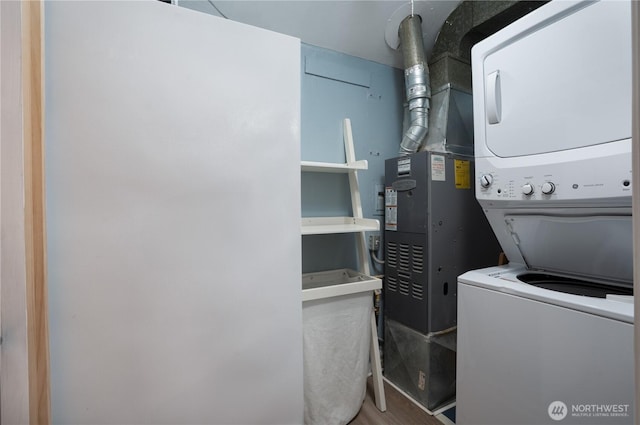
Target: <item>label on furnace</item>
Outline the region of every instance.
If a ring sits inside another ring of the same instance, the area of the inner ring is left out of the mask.
[[[399,176],[406,175],[410,174],[411,170],[411,159],[409,158],[404,158],[406,159],[402,159],[398,160],[397,165],[397,172]]]
[[[445,157],[440,155],[431,155],[431,177],[432,181],[446,181],[445,162]]]
[[[397,231],[397,191],[390,187],[385,187],[385,230]]]
[[[471,189],[470,161],[466,160],[458,160],[454,160],[455,178],[455,185],[456,189]]]

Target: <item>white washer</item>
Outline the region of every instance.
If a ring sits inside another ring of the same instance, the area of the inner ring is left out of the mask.
[[[557,423],[562,414],[549,414],[549,406],[558,401],[565,404],[563,424],[631,424],[633,420],[633,297],[615,297],[604,299],[563,293],[536,287],[520,281],[517,276],[531,272],[524,267],[511,265],[467,272],[459,277],[458,295],[457,424],[540,424]]]
[[[631,211],[631,43],[630,1],[597,1],[552,1],[474,46],[472,54],[476,172],[476,195],[511,265],[473,271],[458,277],[457,424],[633,424],[633,297],[614,295],[600,299],[592,293],[631,293],[633,270]],[[524,274],[555,275],[560,282],[539,287],[519,280]],[[586,281],[587,288],[581,293],[582,284],[562,279],[568,278]],[[568,292],[547,289],[551,286]]]

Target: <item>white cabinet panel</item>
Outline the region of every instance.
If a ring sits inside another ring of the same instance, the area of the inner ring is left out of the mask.
[[[504,292],[490,290],[459,282],[458,289],[457,384],[457,424],[487,425],[536,424],[633,424],[633,325],[619,321],[506,293],[512,284],[508,283]],[[562,401],[571,409],[576,405],[611,405],[626,406],[623,413],[606,417],[594,414],[581,416],[579,412],[570,411],[564,421],[558,422],[548,414],[548,406],[556,400]]]
[[[52,414],[54,423],[279,423],[301,423],[303,410],[302,379],[299,110],[300,106],[300,45],[297,39],[157,2],[90,2],[46,2],[46,171],[52,389]]]

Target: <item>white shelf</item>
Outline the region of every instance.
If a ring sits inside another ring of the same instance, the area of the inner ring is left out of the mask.
[[[382,288],[382,283],[380,279],[347,269],[336,270],[321,272],[302,274],[302,301],[308,301],[322,299],[376,290]]]
[[[360,160],[351,163],[347,163],[343,164],[319,162],[305,161],[301,161],[301,171],[306,172],[340,173],[346,173],[352,170],[368,170],[368,162],[365,160]]]
[[[353,217],[303,217],[301,223],[301,235],[348,233],[356,233],[356,241],[358,257],[358,268],[362,273],[346,269],[306,274],[302,274],[302,302],[314,300],[324,299],[377,290],[382,288],[382,280],[369,276],[370,270],[365,234],[366,231],[377,231],[381,228],[378,220],[363,218],[363,213],[357,174],[357,170],[366,170],[369,163],[365,160],[356,160],[350,119],[344,119],[343,124],[343,138],[345,150],[345,164],[319,162],[301,161],[301,172],[343,173],[348,175]],[[387,409],[383,382],[379,348],[377,341],[378,335],[375,314],[372,309],[370,317],[370,331],[371,335],[370,354],[370,359],[376,407],[383,412]]]
[[[380,227],[379,221],[375,219],[370,219],[350,217],[302,217],[301,230],[302,235],[323,234],[350,233],[368,231],[378,231]]]

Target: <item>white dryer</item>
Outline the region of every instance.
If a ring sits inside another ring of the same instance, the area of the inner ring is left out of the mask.
[[[587,424],[633,424],[633,341],[631,189],[631,29],[630,1],[552,1],[473,47],[472,54],[476,172],[476,195],[511,265],[468,272],[458,278],[457,424],[542,424],[546,423]]]

